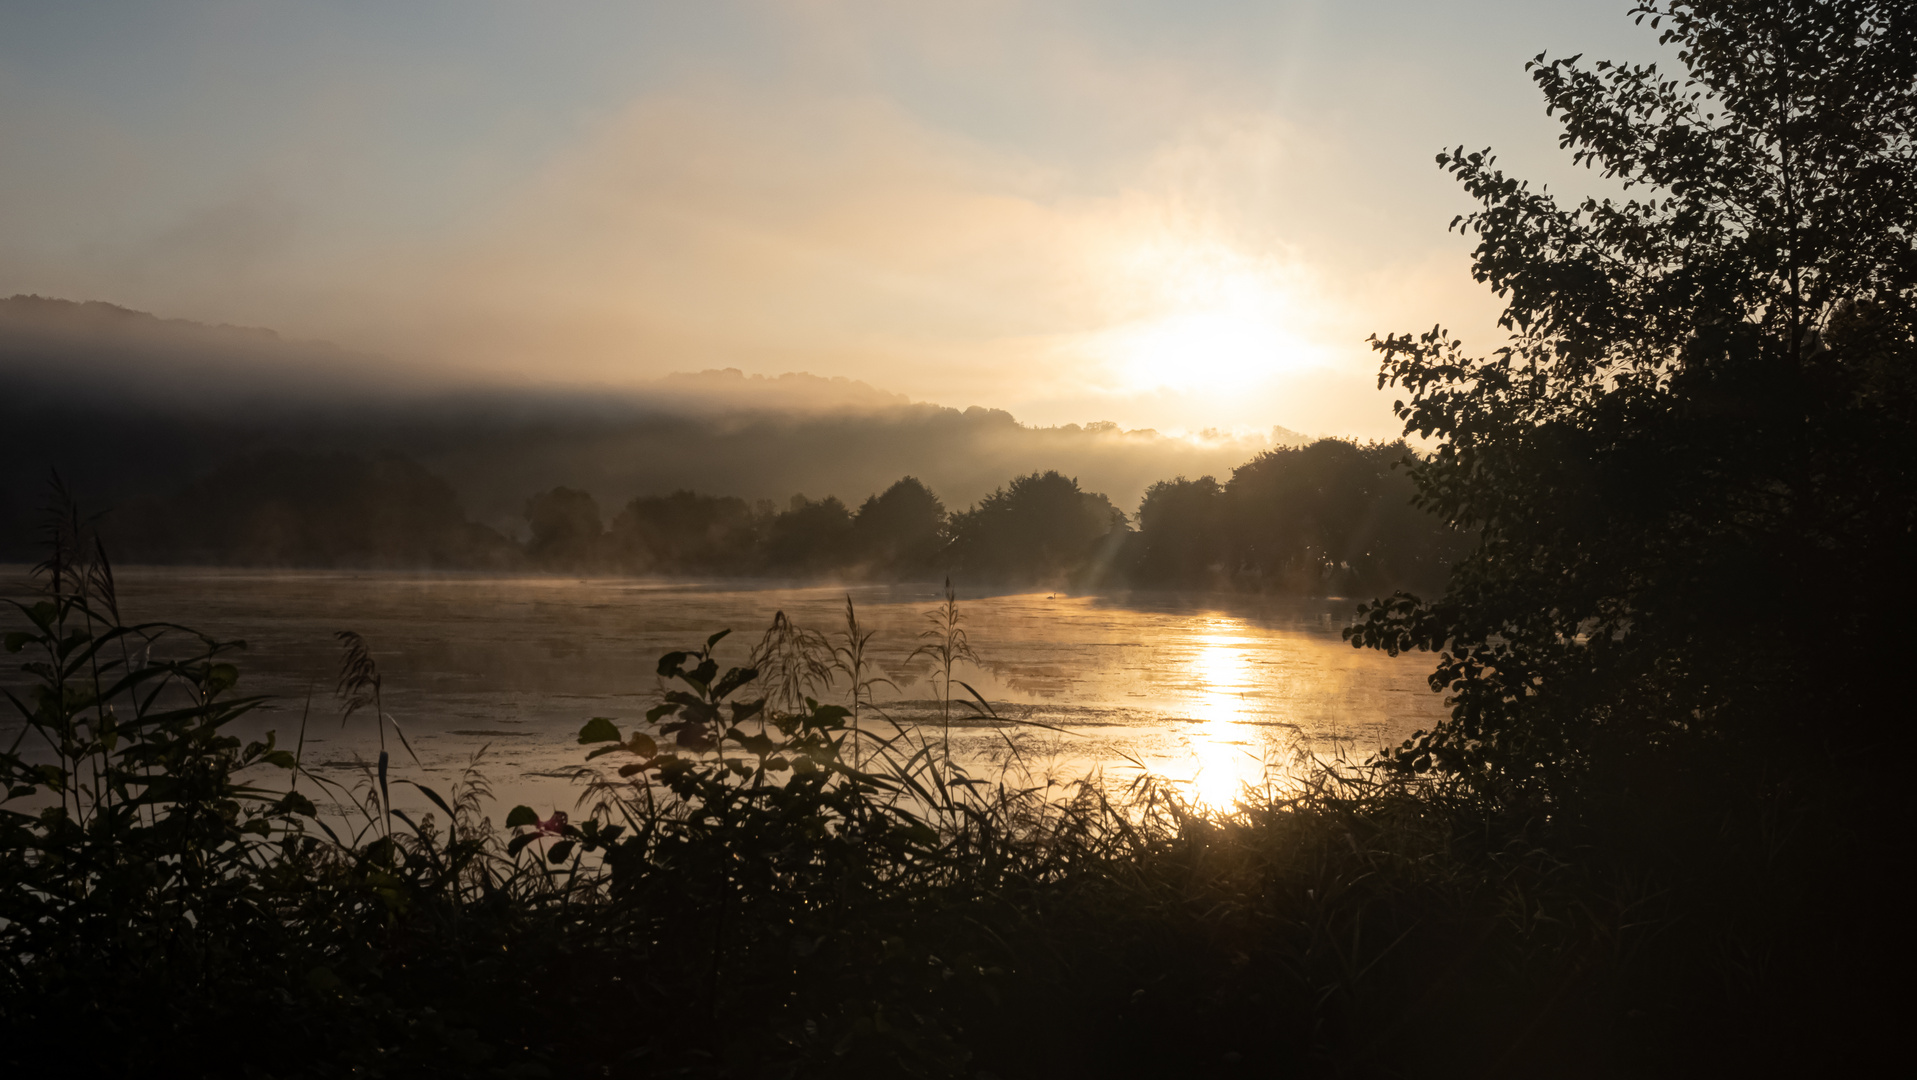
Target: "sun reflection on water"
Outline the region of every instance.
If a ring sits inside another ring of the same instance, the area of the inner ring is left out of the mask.
[[[1215,619],[1193,640],[1194,652],[1188,666],[1190,683],[1196,693],[1193,705],[1195,724],[1186,734],[1186,741],[1195,759],[1195,770],[1189,780],[1189,795],[1201,808],[1230,809],[1247,784],[1257,784],[1264,776],[1265,757],[1258,729],[1247,723],[1249,712],[1246,695],[1256,692],[1255,673],[1248,654],[1256,642],[1242,633],[1235,620]]]

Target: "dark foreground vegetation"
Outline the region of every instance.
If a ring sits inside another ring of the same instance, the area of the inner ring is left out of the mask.
[[[0,1063],[17,1076],[79,1066],[87,1076],[809,1076],[1682,1075],[1778,1063],[1780,1051],[1822,1065],[1858,1049],[1827,1040],[1888,1008],[1859,982],[1870,956],[1836,919],[1871,903],[1827,882],[1856,879],[1846,828],[1800,795],[1758,803],[1737,782],[1649,786],[1627,814],[1586,788],[1562,788],[1557,820],[1500,801],[1460,778],[1302,761],[1226,813],[1196,809],[1163,785],[1029,787],[1016,758],[984,776],[950,762],[939,730],[898,731],[872,710],[856,615],[830,639],[775,625],[745,669],[720,667],[710,642],[658,658],[662,702],[637,726],[595,717],[579,730],[582,758],[599,760],[576,816],[492,805],[481,760],[443,792],[409,779],[403,733],[379,708],[379,670],[362,642],[346,634],[339,709],[391,742],[350,789],[302,767],[303,734],[244,742],[228,729],[261,702],[243,693],[238,644],[119,617],[109,565],[68,530],[7,648],[30,658],[25,736],[1,762],[10,794],[0,837]],[[988,704],[948,699],[967,722],[999,725]],[[423,816],[393,806],[404,788],[436,808]]]
[[[0,1061],[13,1073],[464,1076],[1853,1075],[1881,1065],[1895,1037],[1909,934],[1901,885],[1909,808],[1898,760],[1917,500],[1917,252],[1917,14],[1905,3],[1716,0],[1643,9],[1679,48],[1692,83],[1636,67],[1540,61],[1533,70],[1574,150],[1642,195],[1564,209],[1467,152],[1442,157],[1477,199],[1478,273],[1508,299],[1509,348],[1476,359],[1441,332],[1378,341],[1407,424],[1438,447],[1411,472],[1424,506],[1478,539],[1435,601],[1403,593],[1364,609],[1354,644],[1437,654],[1433,683],[1455,702],[1448,722],[1365,765],[1314,768],[1226,813],[1198,813],[1162,787],[1080,787],[1061,799],[954,768],[934,731],[893,734],[872,714],[852,611],[833,672],[794,663],[792,627],[775,628],[746,669],[722,670],[706,645],[659,659],[662,699],[641,724],[586,721],[578,741],[605,771],[575,821],[518,807],[493,827],[480,780],[430,793],[431,822],[391,807],[406,749],[399,733],[356,792],[321,791],[292,748],[222,734],[249,707],[229,648],[172,627],[124,625],[106,564],[71,514],[60,518],[44,591],[5,644],[33,658],[0,839]],[[347,710],[386,728],[373,658],[350,637],[340,689]]]

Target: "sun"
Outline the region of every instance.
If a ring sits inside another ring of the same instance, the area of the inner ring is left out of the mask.
[[[1226,309],[1189,311],[1172,314],[1132,328],[1122,343],[1122,378],[1134,389],[1190,389],[1223,390],[1259,383],[1285,364],[1287,340],[1281,330],[1256,314]]]
[[[1102,334],[1101,351],[1121,388],[1136,391],[1166,390],[1214,394],[1250,389],[1278,375],[1316,363],[1316,351],[1300,335],[1304,312],[1297,275],[1285,264],[1216,248],[1148,252],[1134,260],[1128,275],[1138,287],[1135,304],[1147,313]]]

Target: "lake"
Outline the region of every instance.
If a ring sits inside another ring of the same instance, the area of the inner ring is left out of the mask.
[[[118,572],[122,612],[129,621],[166,620],[246,643],[239,690],[277,699],[253,724],[292,745],[310,692],[305,763],[344,780],[378,752],[365,714],[343,727],[333,689],[340,655],[334,632],[350,628],[365,636],[381,668],[386,708],[405,731],[421,763],[392,746],[397,776],[416,776],[442,791],[477,750],[501,804],[570,809],[579,794],[571,778],[585,751],[573,738],[587,718],[606,715],[628,730],[657,699],[657,656],[731,628],[720,659],[739,664],[777,611],[828,636],[841,629],[848,594],[873,637],[870,653],[899,689],[879,688],[878,703],[899,724],[938,723],[938,705],[923,663],[906,663],[941,590],[925,585],[776,588],[757,583],[379,572],[307,572],[135,567]],[[1392,657],[1352,648],[1339,637],[1355,606],[1348,600],[1073,596],[960,590],[959,607],[980,665],[957,670],[1008,724],[953,717],[953,754],[979,773],[1000,767],[1014,746],[1031,774],[1064,782],[1098,771],[1110,782],[1148,771],[1184,785],[1203,803],[1225,804],[1240,787],[1304,753],[1365,755],[1443,717],[1442,699],[1426,685],[1430,656]],[[25,595],[26,568],[6,566],[7,595]],[[3,680],[18,685],[18,669],[9,663]]]

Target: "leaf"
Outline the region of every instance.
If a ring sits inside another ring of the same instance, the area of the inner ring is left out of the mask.
[[[731,629],[726,629],[713,634],[707,639],[706,648],[709,652],[713,647],[731,633]]]
[[[387,714],[384,718],[386,722],[390,724],[402,744],[416,764],[420,763],[416,753],[410,745],[402,729],[391,715]]]
[[[24,631],[16,631],[7,633],[5,640],[5,648],[10,653],[18,653],[29,643],[35,640],[35,635]]]
[[[626,745],[628,751],[639,756],[649,758],[657,754],[658,750],[655,740],[643,732],[635,732],[631,737]]]
[[[516,856],[521,850],[538,837],[536,833],[518,835],[508,843],[507,852],[509,857]]]
[[[323,818],[318,817],[317,814],[308,815],[319,828],[333,841],[335,845],[344,846],[337,834],[326,822]]]
[[[724,677],[713,687],[713,698],[723,699],[758,677],[759,673],[756,668],[735,668],[728,670]]]
[[[570,856],[575,845],[574,841],[570,839],[564,839],[553,845],[547,854],[548,861],[554,864],[561,864]]]
[[[588,744],[621,741],[622,737],[616,725],[609,718],[593,717],[580,731],[578,739],[579,744]]]
[[[231,664],[220,663],[211,665],[208,670],[206,682],[208,693],[216,694],[232,687],[237,683],[239,676],[238,668]]]
[[[448,815],[449,821],[456,817],[453,810],[443,798],[434,790],[415,781],[406,780],[402,783],[411,784],[444,812]]]
[[[539,820],[537,813],[529,807],[522,805],[517,805],[509,813],[505,822],[507,828],[538,825]]]
[[[844,726],[844,721],[851,715],[849,709],[838,705],[815,705],[803,725],[809,730],[835,730]]]
[[[739,744],[746,750],[756,756],[763,757],[770,755],[778,746],[768,736],[761,734],[747,734],[733,727],[726,735]]]

